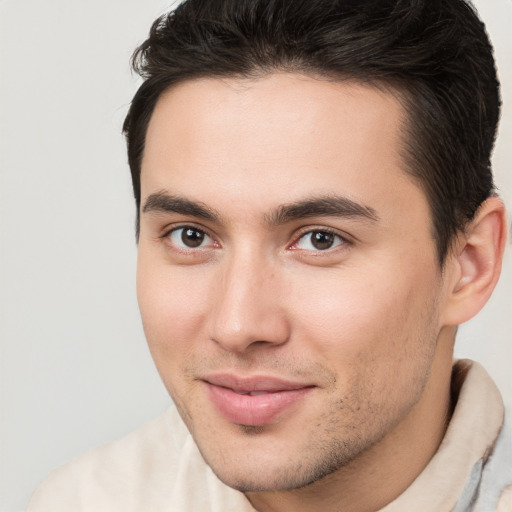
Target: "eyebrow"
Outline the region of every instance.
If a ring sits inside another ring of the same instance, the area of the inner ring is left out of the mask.
[[[373,208],[355,202],[345,197],[332,195],[304,199],[280,206],[264,216],[266,223],[272,226],[282,224],[303,218],[322,216],[337,217],[360,218],[377,222],[379,217]],[[175,213],[192,216],[214,222],[220,221],[220,215],[214,210],[202,203],[197,202],[162,191],[149,195],[143,207],[143,213],[152,212]]]
[[[184,215],[188,215],[199,218],[211,221],[218,221],[219,216],[215,211],[203,204],[181,197],[167,194],[166,192],[160,192],[149,195],[142,210],[144,213],[151,212],[176,213]]]
[[[281,224],[303,218],[307,218],[319,216],[356,218],[361,218],[376,222],[380,219],[377,213],[373,208],[355,202],[345,197],[332,195],[302,200],[285,205],[279,207],[266,218],[267,222],[271,225]]]

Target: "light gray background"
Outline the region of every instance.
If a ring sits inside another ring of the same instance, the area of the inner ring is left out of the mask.
[[[146,349],[135,297],[134,208],[121,124],[138,81],[129,71],[128,60],[133,48],[146,37],[151,21],[169,6],[161,0],[4,0],[0,1],[1,115],[1,275],[1,450],[0,511],[9,512],[22,511],[34,487],[49,471],[86,450],[127,433],[164,410],[170,403]],[[512,403],[512,253],[509,246],[502,279],[492,300],[477,318],[461,328],[455,355],[482,361],[500,387],[508,404]],[[510,211],[512,203],[512,0],[480,0],[475,2],[495,43],[505,105],[499,140],[494,160],[497,182]]]

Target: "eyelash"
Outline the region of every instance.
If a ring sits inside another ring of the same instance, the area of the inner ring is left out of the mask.
[[[317,256],[330,253],[340,246],[348,246],[352,244],[351,240],[346,236],[330,228],[324,227],[308,227],[296,235],[293,242],[286,249],[297,251],[303,251],[313,253]],[[217,247],[214,248],[220,247],[220,245],[213,236],[209,234],[207,230],[198,227],[191,224],[185,224],[172,227],[164,232],[160,238],[168,240],[175,250],[186,253],[192,253],[204,248],[200,245],[196,247],[180,247],[175,243],[170,240],[170,237],[181,230],[185,230],[190,229],[211,239]],[[312,235],[314,233],[320,233],[330,235],[338,239],[338,243],[334,247],[330,247],[323,250],[321,249],[313,250],[303,249],[296,246],[308,235]]]
[[[198,249],[202,249],[202,246],[198,246],[197,248],[191,247],[186,248],[184,247],[178,247],[175,242],[174,244],[170,239],[172,235],[182,230],[191,230],[201,234],[209,238],[218,246],[218,242],[216,242],[214,237],[209,234],[208,231],[203,228],[200,228],[192,224],[181,225],[175,226],[167,230],[162,234],[160,238],[164,240],[167,239],[169,244],[173,246],[174,249],[183,252],[189,253],[194,252]]]
[[[314,253],[318,255],[330,253],[340,246],[350,245],[350,241],[346,235],[343,235],[337,231],[330,228],[324,227],[309,227],[301,232],[296,236],[294,241],[289,248],[293,250],[302,250]],[[311,250],[303,249],[296,247],[300,242],[303,239],[308,235],[312,235],[315,233],[320,233],[329,235],[337,238],[339,242],[334,247],[330,247],[323,250],[319,249],[315,250]]]

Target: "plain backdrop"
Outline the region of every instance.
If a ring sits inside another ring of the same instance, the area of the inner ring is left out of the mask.
[[[139,80],[129,70],[128,60],[134,47],[145,39],[152,20],[170,6],[161,0],[0,0],[1,130],[1,343],[1,449],[0,512],[22,511],[33,489],[49,471],[75,456],[99,444],[120,437],[167,409],[169,401],[146,348],[135,297],[135,273],[134,208],[121,124]],[[492,299],[479,316],[460,329],[456,351],[457,356],[481,361],[497,382],[508,403],[512,403],[512,254],[509,246],[501,281]],[[510,211],[512,198],[512,0],[480,0],[475,2],[494,42],[503,89],[504,111],[494,162],[497,183]]]

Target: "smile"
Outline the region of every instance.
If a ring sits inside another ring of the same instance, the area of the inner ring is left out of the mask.
[[[230,375],[215,375],[203,379],[206,385],[208,394],[210,399],[220,414],[231,423],[249,426],[261,426],[271,423],[294,405],[301,401],[315,386],[301,383],[295,383],[269,377],[261,377],[241,379]]]

